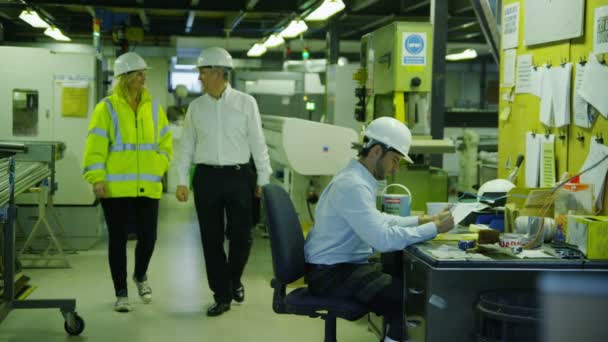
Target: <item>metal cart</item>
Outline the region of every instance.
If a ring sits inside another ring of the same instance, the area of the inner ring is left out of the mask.
[[[85,327],[85,322],[75,311],[76,299],[49,299],[27,300],[16,300],[14,283],[15,279],[15,231],[14,224],[17,212],[15,204],[15,185],[17,181],[15,170],[15,160],[14,156],[18,153],[27,153],[27,148],[24,144],[16,143],[8,143],[0,142],[0,161],[5,161],[6,168],[4,172],[0,172],[0,181],[8,175],[8,182],[2,182],[7,186],[4,188],[0,188],[0,191],[7,191],[8,195],[6,200],[0,200],[0,223],[3,223],[3,243],[2,247],[3,251],[3,267],[2,271],[3,291],[0,301],[0,321],[1,323],[12,309],[29,309],[58,308],[65,319],[64,328],[69,335],[77,335],[81,334]]]

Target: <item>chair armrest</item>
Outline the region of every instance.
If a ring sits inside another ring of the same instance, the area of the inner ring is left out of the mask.
[[[272,288],[274,289],[273,294],[273,304],[272,302],[273,311],[278,314],[283,314],[287,313],[285,302],[286,292],[286,285],[280,283],[277,279],[272,279],[271,284]]]

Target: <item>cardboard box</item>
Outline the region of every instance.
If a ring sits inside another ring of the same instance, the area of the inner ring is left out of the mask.
[[[567,242],[575,245],[586,255],[587,259],[597,260],[600,259],[608,259],[608,216],[583,216],[569,215],[567,222]]]

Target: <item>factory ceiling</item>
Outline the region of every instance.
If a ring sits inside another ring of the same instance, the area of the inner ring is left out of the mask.
[[[146,45],[167,45],[171,36],[263,38],[284,28],[292,18],[308,14],[320,4],[321,0],[226,0],[220,1],[194,0],[0,0],[0,24],[2,24],[4,45],[13,42],[38,42],[50,39],[42,34],[41,30],[32,27],[18,17],[25,8],[35,9],[42,18],[59,28],[74,41],[91,39],[93,28],[93,16],[100,18],[102,40],[111,40],[119,28],[134,27],[144,34],[140,43]],[[412,20],[429,21],[431,0],[343,0],[347,8],[333,18],[340,40],[358,41],[362,35],[395,20]],[[486,43],[470,0],[448,0],[448,43],[468,43],[473,44]],[[303,39],[325,39],[329,25],[328,21],[309,24],[309,30],[304,34]]]

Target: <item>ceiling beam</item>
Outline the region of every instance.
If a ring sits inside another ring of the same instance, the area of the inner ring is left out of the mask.
[[[455,15],[468,12],[473,11],[473,6],[471,5],[469,6],[468,6],[455,10],[450,13],[453,15]]]
[[[458,25],[448,28],[447,32],[452,32],[461,30],[478,25],[478,21],[476,20],[474,21],[472,21]]]
[[[401,0],[401,12],[405,13],[410,12],[423,7],[431,5],[430,4],[430,0],[420,1],[416,3],[411,5],[404,0]]]
[[[145,31],[149,31],[150,29],[150,23],[145,10],[141,9],[138,12],[140,20]]]
[[[247,12],[245,11],[240,11],[237,15],[229,16],[226,17],[226,22],[225,29],[233,32],[243,19],[247,16]]]
[[[259,1],[260,0],[248,0],[246,6],[246,8],[248,11],[253,10]]]
[[[186,33],[190,33],[192,30],[193,25],[196,15],[195,11],[188,11],[188,16],[187,16],[185,28],[184,32]]]
[[[395,20],[395,15],[391,15],[389,16],[383,17],[358,28],[340,35],[340,38],[344,38],[359,34],[366,32],[371,29],[384,25],[384,24],[392,21]],[[361,37],[355,37],[358,39]]]
[[[349,7],[349,10],[354,12],[359,11],[368,7],[380,1],[381,0],[355,0],[354,2],[353,0]]]

